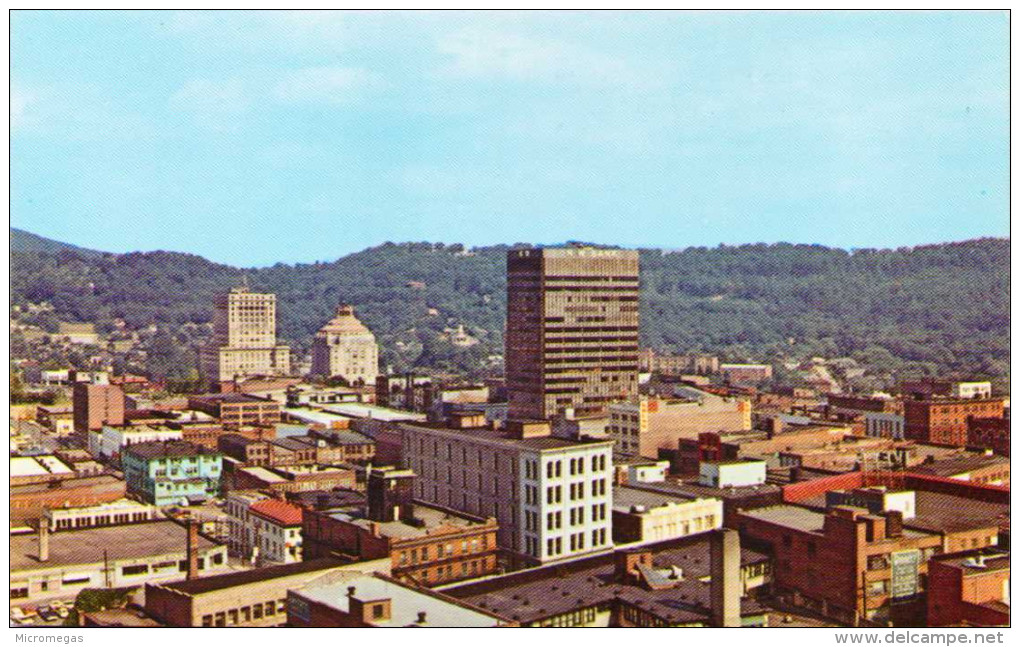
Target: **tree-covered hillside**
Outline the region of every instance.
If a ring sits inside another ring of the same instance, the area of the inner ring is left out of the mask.
[[[643,343],[665,351],[707,351],[735,360],[849,356],[885,373],[985,375],[1008,381],[1009,317],[1009,242],[999,238],[906,249],[847,251],[816,246],[780,244],[688,249],[676,252],[641,250]],[[193,255],[161,252],[90,256],[66,250],[55,253],[11,251],[12,304],[50,302],[54,310],[32,323],[51,328],[57,321],[90,321],[109,331],[120,318],[131,330],[161,323],[177,343],[194,344],[194,335],[178,333],[210,320],[212,295],[247,280],[252,288],[278,294],[280,336],[301,352],[340,302],[350,302],[383,344],[383,362],[396,368],[477,369],[489,354],[502,354],[506,245],[466,250],[460,245],[387,243],[328,263],[285,265],[246,270],[215,264]],[[443,330],[460,324],[481,343],[467,348],[454,347],[443,337]]]

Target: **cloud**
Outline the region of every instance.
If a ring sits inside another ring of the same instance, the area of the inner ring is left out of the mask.
[[[12,132],[23,127],[26,123],[31,121],[28,108],[34,99],[33,95],[28,91],[12,85],[10,92],[10,128]]]
[[[308,67],[292,72],[275,85],[273,95],[279,101],[285,103],[312,103],[345,104],[358,100],[368,93],[381,89],[386,85],[379,76],[365,69],[352,67]]]
[[[215,81],[207,79],[193,79],[176,91],[170,98],[170,105],[172,109],[192,115],[201,125],[216,130],[228,130],[236,127],[236,117],[245,112],[251,103],[243,83],[237,79],[230,79],[223,81]]]
[[[542,80],[590,85],[629,84],[645,81],[644,76],[631,68],[625,61],[588,48],[562,41],[533,38],[486,28],[469,28],[441,37],[437,44],[438,51],[451,59],[440,71],[441,75],[455,77],[491,77],[518,80]]]

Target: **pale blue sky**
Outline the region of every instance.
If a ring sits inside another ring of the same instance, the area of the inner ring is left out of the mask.
[[[12,226],[80,245],[112,251],[168,249],[244,266],[330,259],[390,240],[480,244],[577,240],[658,247],[788,241],[847,247],[888,247],[1008,234],[1008,15],[1004,12],[886,13],[454,13],[14,12],[12,19]]]

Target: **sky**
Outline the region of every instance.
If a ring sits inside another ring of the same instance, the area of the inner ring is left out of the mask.
[[[188,252],[241,267],[333,259],[383,242],[428,241],[466,244],[588,242],[662,248],[787,241],[849,248],[897,247],[1008,234],[1008,14],[1004,12],[431,13],[427,12],[13,12],[11,20],[11,226],[77,245],[116,252],[159,249]]]

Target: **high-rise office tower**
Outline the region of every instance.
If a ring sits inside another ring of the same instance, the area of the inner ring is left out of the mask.
[[[312,373],[326,378],[339,377],[352,384],[374,385],[378,374],[378,347],[374,334],[359,320],[355,317],[353,308],[349,305],[341,305],[337,310],[336,314],[315,336],[312,346]]]
[[[250,292],[245,286],[215,297],[213,322],[214,340],[210,345],[203,349],[201,362],[204,380],[212,383],[227,382],[240,377],[255,376],[287,375],[290,371],[290,350],[288,346],[276,344],[276,295]]]
[[[548,419],[571,411],[578,416],[604,412],[610,402],[625,400],[637,394],[638,378],[639,290],[639,260],[637,251],[567,247],[511,250],[507,259],[507,324],[505,361],[510,417],[524,419]]]

